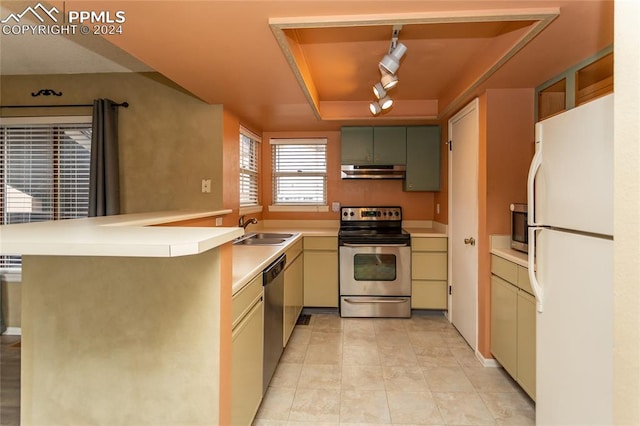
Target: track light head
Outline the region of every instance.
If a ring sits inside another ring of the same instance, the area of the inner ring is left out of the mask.
[[[381,111],[382,110],[380,106],[377,102],[371,102],[369,106],[371,112],[374,116],[379,114]]]
[[[385,55],[379,63],[380,68],[384,69],[390,73],[395,74],[399,67],[399,62],[402,57],[405,53],[407,49],[403,43],[398,43],[391,53]]]
[[[387,95],[385,94],[387,93],[383,86],[384,85],[380,82],[373,86],[373,92],[377,99],[380,99]]]
[[[380,67],[381,76],[381,80],[380,82],[383,88],[387,91],[396,86],[398,82],[398,78],[397,76],[390,73],[386,70],[384,68]]]
[[[382,110],[386,110],[390,108],[392,106],[393,102],[393,101],[390,97],[386,96],[384,98],[380,99],[378,103],[380,107]]]

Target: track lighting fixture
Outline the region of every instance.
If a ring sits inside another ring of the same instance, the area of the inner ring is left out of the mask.
[[[398,25],[393,27],[392,37],[389,50],[379,63],[379,68],[381,75],[381,80],[373,86],[373,91],[378,101],[370,103],[369,109],[374,116],[390,108],[393,104],[393,100],[388,96],[387,92],[398,84],[398,79],[396,73],[400,64],[400,60],[407,51],[407,47],[403,44],[398,42],[398,36],[402,26]]]

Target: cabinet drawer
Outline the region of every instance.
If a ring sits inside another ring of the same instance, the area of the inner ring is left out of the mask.
[[[498,256],[492,255],[491,268],[492,273],[517,286],[518,280],[518,265],[514,263],[502,258]]]
[[[338,246],[337,237],[304,237],[304,250],[331,250],[338,251]]]
[[[412,309],[432,309],[447,310],[448,306],[448,289],[446,281],[434,281],[412,280]]]
[[[286,261],[287,263],[285,269],[302,253],[303,248],[303,244],[302,239],[294,243],[286,252]]]
[[[519,288],[532,295],[534,294],[530,283],[528,272],[528,268],[523,267],[518,264],[517,270],[518,268],[517,275],[518,275],[517,284]]]
[[[428,251],[447,252],[447,238],[412,238],[411,242],[413,251]]]
[[[232,327],[235,327],[242,318],[251,309],[254,304],[255,300],[262,296],[263,287],[262,274],[259,274],[249,283],[237,293],[233,296],[232,303]]]
[[[426,252],[414,252],[412,255],[412,279],[431,280],[447,280],[447,253],[437,252],[430,253]]]

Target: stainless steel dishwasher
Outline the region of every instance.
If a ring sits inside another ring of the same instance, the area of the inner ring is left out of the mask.
[[[284,297],[284,275],[283,273],[286,262],[286,256],[283,254],[263,271],[264,301],[264,331],[263,396],[266,391],[283,351],[283,319]]]

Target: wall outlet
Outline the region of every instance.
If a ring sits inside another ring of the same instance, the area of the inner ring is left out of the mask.
[[[340,203],[338,202],[332,202],[332,211],[335,212],[339,212],[340,210]]]
[[[211,191],[211,179],[203,179],[201,183],[201,192],[204,193],[210,193]]]
[[[218,226],[222,226],[223,222],[223,218],[219,217],[218,216],[215,220],[215,225]]]

